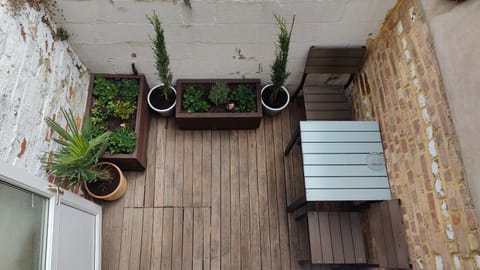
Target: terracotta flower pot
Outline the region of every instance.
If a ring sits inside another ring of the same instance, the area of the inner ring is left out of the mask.
[[[115,169],[118,175],[119,180],[117,185],[112,188],[113,190],[107,194],[96,194],[96,187],[98,190],[98,185],[101,181],[90,183],[84,183],[84,187],[87,193],[91,196],[97,199],[108,200],[108,201],[115,200],[121,198],[125,194],[127,187],[127,182],[125,177],[120,168],[116,165],[112,163],[108,162],[101,162],[96,165],[104,165],[109,166],[114,169]]]

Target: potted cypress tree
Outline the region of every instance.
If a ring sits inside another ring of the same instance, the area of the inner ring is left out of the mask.
[[[266,113],[270,115],[274,115],[278,113],[282,110],[287,107],[290,99],[289,93],[284,84],[290,74],[287,70],[287,66],[290,40],[295,20],[295,14],[293,17],[290,33],[287,28],[285,19],[274,13],[274,17],[278,26],[279,26],[280,32],[277,38],[275,59],[271,69],[272,69],[271,78],[271,83],[264,86],[261,91],[262,105]]]
[[[98,163],[100,156],[104,153],[108,146],[110,130],[96,135],[88,116],[85,116],[80,130],[77,128],[75,118],[71,111],[61,110],[66,120],[67,125],[65,129],[49,117],[45,119],[48,126],[57,133],[62,138],[53,140],[61,145],[60,149],[53,152],[51,156],[47,158],[42,158],[42,163],[48,174],[55,177],[56,183],[63,187],[71,188],[77,185],[83,185],[84,189],[92,197],[105,200],[115,200],[123,196],[126,192],[127,184],[125,177],[119,167],[112,163],[108,162],[104,162]]]
[[[154,28],[155,34],[154,38],[151,37],[153,50],[155,59],[155,66],[161,83],[152,87],[149,92],[147,98],[148,103],[151,109],[164,116],[169,116],[174,112],[174,108],[176,104],[176,92],[172,84],[173,75],[172,74],[169,67],[169,57],[166,48],[163,28],[159,19],[154,10],[152,16],[147,16],[147,18]]]

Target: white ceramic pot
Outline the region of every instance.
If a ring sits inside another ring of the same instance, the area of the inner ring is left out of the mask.
[[[262,105],[264,110],[267,115],[272,115],[272,116],[277,114],[281,111],[287,107],[290,101],[290,95],[288,90],[283,86],[281,86],[282,91],[283,91],[286,93],[287,97],[286,103],[281,106],[282,107],[274,108],[267,105],[266,105],[263,99],[263,92],[268,88],[274,84],[268,84],[264,86],[261,91],[262,95],[262,101],[261,99]]]
[[[149,107],[156,112],[163,116],[169,116],[173,114],[175,106],[176,106],[176,100],[170,107],[166,108],[159,108],[153,105],[151,101],[151,95],[156,91],[162,91],[161,87],[163,87],[163,84],[158,84],[151,88],[148,93],[147,100]],[[175,94],[176,96],[176,91],[174,87],[171,86],[170,88]]]

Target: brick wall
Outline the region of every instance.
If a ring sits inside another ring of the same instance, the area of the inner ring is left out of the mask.
[[[480,269],[479,227],[467,185],[465,180],[455,132],[443,86],[429,30],[418,4],[415,0],[399,1],[386,17],[384,24],[377,37],[368,43],[368,53],[364,67],[355,80],[351,97],[357,119],[366,120],[377,119],[380,123],[388,170],[393,196],[401,199],[408,240],[410,255],[414,269]]]
[[[56,40],[53,30],[54,26],[40,7],[32,8],[27,5],[16,13],[8,9],[7,1],[1,1],[0,6],[0,141],[0,161],[25,170],[33,174],[44,176],[44,172],[40,165],[39,158],[52,148],[58,146],[51,139],[51,132],[47,127],[44,120],[45,115],[60,119],[60,108],[71,109],[78,115],[82,115],[85,108],[89,76],[73,51],[67,43]]]

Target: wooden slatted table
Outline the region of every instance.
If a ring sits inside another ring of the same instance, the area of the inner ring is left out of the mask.
[[[294,211],[305,203],[313,201],[378,201],[391,199],[390,189],[383,154],[383,150],[378,123],[374,121],[300,121],[300,137],[303,156],[303,161],[305,188],[305,196],[300,198],[288,207],[289,212]]]

